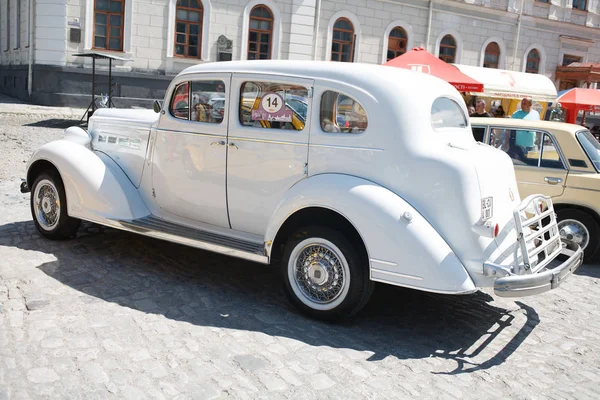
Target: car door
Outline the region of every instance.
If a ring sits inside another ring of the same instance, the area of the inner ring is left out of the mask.
[[[490,144],[504,151],[510,156],[515,167],[515,171],[521,197],[524,198],[532,194],[542,194],[552,197],[562,196],[567,176],[567,170],[558,145],[550,133],[541,130],[521,129],[510,127],[490,127]]]
[[[313,80],[254,74],[234,74],[232,79],[231,106],[227,152],[227,197],[231,227],[236,230],[261,235],[265,233],[269,220],[286,191],[306,175],[309,135],[309,119]]]
[[[163,107],[157,131],[153,160],[152,180],[155,200],[163,212],[196,221],[230,229],[226,204],[226,156],[228,93],[232,74],[203,74],[201,78],[184,78],[175,84],[171,96]],[[213,109],[212,105],[225,101],[222,114],[218,109]]]

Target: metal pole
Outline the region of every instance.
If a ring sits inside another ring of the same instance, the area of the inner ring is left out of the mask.
[[[92,115],[95,111],[96,106],[95,101],[95,91],[96,87],[95,76],[95,61],[96,59],[93,55],[92,58],[93,62],[92,81]]]
[[[521,0],[521,4],[519,12],[517,19],[518,19],[517,31],[515,43],[514,48],[512,67],[511,69],[515,71],[515,67],[517,58],[517,54],[520,37],[520,33],[522,21],[523,8],[524,4],[524,0]]]
[[[108,86],[109,84],[108,91],[108,108],[111,108],[112,98],[112,73],[111,75],[112,69],[112,60],[113,59],[109,58],[109,75]]]
[[[434,49],[430,49],[430,44],[431,30],[433,11],[433,6],[434,0],[430,0],[429,2],[428,19],[427,31],[426,42],[426,49],[427,51],[433,53],[431,54],[435,54],[436,50]]]

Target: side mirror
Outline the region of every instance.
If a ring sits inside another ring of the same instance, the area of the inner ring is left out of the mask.
[[[162,106],[159,100],[155,100],[153,104],[153,109],[155,113],[160,113],[161,109],[162,111]]]

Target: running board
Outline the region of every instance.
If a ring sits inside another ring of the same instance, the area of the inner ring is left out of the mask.
[[[131,220],[115,220],[123,229],[144,235],[222,254],[234,257],[241,258],[260,263],[268,264],[269,260],[265,253],[263,244],[247,241],[240,239],[195,229],[185,226],[169,222],[154,216],[147,216],[147,217]]]

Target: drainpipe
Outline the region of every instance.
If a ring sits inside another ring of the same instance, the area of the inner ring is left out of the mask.
[[[517,19],[518,21],[516,39],[514,49],[512,66],[512,70],[515,70],[515,67],[517,58],[517,54],[520,37],[520,33],[522,21],[522,16],[523,10],[524,0],[521,0],[521,4],[519,12]]]
[[[35,29],[34,12],[35,0],[29,0],[29,37],[28,60],[28,75],[27,88],[30,100],[31,99],[32,93],[33,69],[34,43],[34,33]]]
[[[433,6],[434,0],[429,0],[428,21],[427,27],[426,48],[427,51],[431,51],[430,48],[430,42],[431,30],[433,11]],[[430,53],[434,54],[436,52],[434,51]]]
[[[313,35],[314,39],[313,48],[313,60],[317,60],[318,41],[319,27],[320,16],[321,6],[321,0],[316,0],[315,11],[314,28]]]

